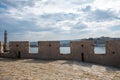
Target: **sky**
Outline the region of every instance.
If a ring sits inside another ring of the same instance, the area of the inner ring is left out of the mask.
[[[69,40],[86,38],[93,37],[99,37],[103,36],[110,37],[119,37],[120,39],[120,0],[0,0],[0,41],[3,41],[3,38],[4,30],[7,30],[8,34],[8,40],[11,41],[32,41],[51,40]]]

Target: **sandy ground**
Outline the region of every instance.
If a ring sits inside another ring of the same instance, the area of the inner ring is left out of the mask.
[[[88,63],[85,63],[73,61],[62,60],[50,61],[36,60],[30,59],[18,60],[6,59],[0,58],[0,80],[120,80],[120,69],[116,68],[102,66]]]

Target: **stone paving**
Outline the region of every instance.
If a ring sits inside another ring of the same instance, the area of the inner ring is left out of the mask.
[[[90,63],[86,63],[74,61],[61,60],[51,61],[42,60],[26,59],[21,60],[9,59],[0,58],[0,80],[120,80],[120,69],[118,68],[109,67],[98,65],[92,64]]]

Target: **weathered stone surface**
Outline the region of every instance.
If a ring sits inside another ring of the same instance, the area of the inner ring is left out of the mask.
[[[87,55],[88,57],[87,58],[87,62],[91,62],[101,64],[115,66],[120,66],[120,41],[116,40],[117,41],[113,40],[115,41],[106,41],[106,54],[95,54]]]
[[[113,40],[115,41],[107,41],[106,44],[106,54],[105,58],[107,62],[107,64],[114,65],[120,65],[120,40],[115,40],[117,41]]]
[[[1,70],[0,71],[0,80],[120,80],[120,69],[109,67],[97,65],[89,63],[78,62],[76,61],[61,60],[53,61],[43,60],[25,59],[20,60],[10,59],[1,59],[0,57],[0,69],[3,69]]]
[[[94,53],[94,43],[89,41],[74,41],[76,42],[71,42],[71,53],[73,57],[73,59],[83,61],[85,61],[86,56]]]
[[[10,44],[10,54],[13,54],[15,56],[13,57],[22,58],[26,57],[29,52],[29,42],[27,41],[14,41],[10,42],[9,46]]]
[[[58,41],[39,41],[38,43],[38,47],[39,57],[42,59],[56,59],[60,54],[60,48],[59,50],[60,46],[60,42]]]
[[[107,65],[116,66],[120,67],[120,40],[115,40],[117,41],[113,40],[115,41],[107,41],[106,44],[106,54],[94,54],[94,43],[89,41],[72,41],[70,44],[71,53],[69,54],[60,54],[60,42],[58,41],[39,41],[38,44],[38,54],[29,54],[29,42],[27,41],[13,41],[9,43],[10,47],[10,51],[9,54],[0,54],[0,57],[18,58],[22,58],[25,59],[23,58],[39,59],[47,59],[51,60],[55,59],[72,60],[77,60],[87,62],[91,62],[101,64]],[[2,45],[0,41],[0,43],[0,52]]]

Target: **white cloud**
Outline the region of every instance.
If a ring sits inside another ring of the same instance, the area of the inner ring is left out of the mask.
[[[104,9],[102,10],[110,9],[117,10],[115,11],[120,11],[120,7],[119,9],[120,5],[120,0],[95,0],[94,4],[93,2],[93,7],[97,8],[98,9]]]
[[[1,30],[7,29],[11,32],[10,36],[14,35],[14,39],[33,40],[48,40],[67,39],[81,38],[90,37],[105,36],[109,36],[114,37],[112,36],[120,37],[120,36],[116,34],[119,34],[119,31],[113,31],[112,33],[110,29],[109,29],[111,26],[120,25],[119,22],[120,24],[120,1],[118,0],[72,0],[67,1],[65,0],[30,0],[32,1],[24,0],[14,0],[14,2],[12,1],[6,0],[1,0],[0,2],[6,6],[7,6],[7,9],[5,8],[0,7],[0,15],[1,25],[5,25],[5,28],[0,26]],[[23,38],[19,38],[20,35]]]

